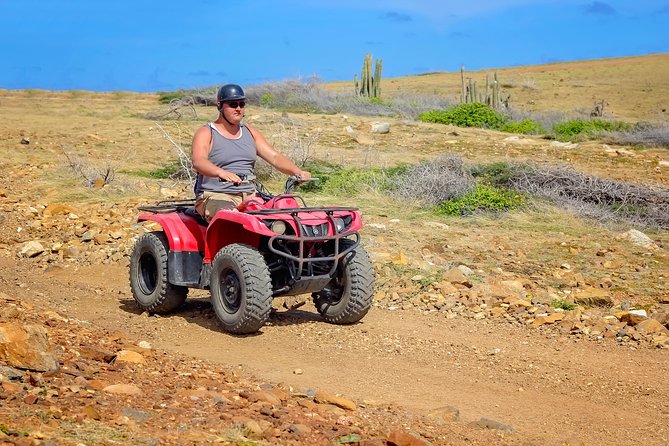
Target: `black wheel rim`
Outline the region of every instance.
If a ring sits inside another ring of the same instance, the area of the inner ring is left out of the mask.
[[[331,305],[337,305],[341,301],[343,294],[345,286],[345,276],[342,265],[340,264],[337,269],[335,275],[327,287],[323,289],[328,303]]]
[[[149,253],[146,253],[141,255],[139,262],[139,269],[138,273],[139,277],[139,284],[142,292],[147,295],[153,293],[156,289],[158,278],[158,269],[157,262],[154,256]]]
[[[242,295],[242,284],[237,274],[232,270],[227,270],[222,271],[220,279],[220,288],[221,300],[226,310],[231,313],[234,313],[238,311],[241,305]]]

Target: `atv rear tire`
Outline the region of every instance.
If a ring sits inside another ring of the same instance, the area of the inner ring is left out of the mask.
[[[329,323],[344,325],[357,322],[365,316],[371,307],[373,299],[375,275],[372,264],[366,251],[359,245],[339,263],[335,275],[329,284],[322,290],[312,295],[315,306],[321,316]],[[340,250],[345,250],[355,242],[343,238],[340,243]]]
[[[166,236],[162,231],[155,231],[144,235],[137,240],[130,258],[130,285],[136,304],[142,309],[152,313],[167,313],[181,306],[186,299],[188,291],[186,287],[173,285],[168,282],[168,267],[167,263],[169,246]]]
[[[235,334],[248,334],[257,332],[267,321],[271,312],[272,293],[270,275],[268,268],[262,255],[255,249],[249,246],[240,244],[232,244],[222,248],[215,256],[212,265],[210,285],[212,306],[219,320],[225,331]]]

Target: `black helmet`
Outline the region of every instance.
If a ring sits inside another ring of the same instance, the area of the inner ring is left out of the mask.
[[[222,102],[236,100],[245,100],[246,98],[243,89],[239,85],[233,84],[226,84],[219,89],[217,97],[217,100],[222,103]]]

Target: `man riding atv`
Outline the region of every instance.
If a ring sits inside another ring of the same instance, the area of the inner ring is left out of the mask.
[[[189,288],[210,289],[213,309],[225,331],[236,334],[257,332],[269,320],[273,297],[311,294],[316,309],[328,323],[349,324],[360,321],[371,308],[374,290],[374,272],[370,259],[360,243],[361,214],[357,209],[348,207],[308,207],[302,197],[292,194],[293,188],[312,178],[269,144],[258,131],[242,123],[245,96],[240,86],[230,84],[220,88],[218,95],[219,116],[217,120],[197,130],[193,140],[193,165],[198,172],[195,188],[196,200],[174,200],[143,207],[137,221],[153,221],[161,226],[163,230],[148,233],[138,238],[130,258],[130,283],[134,298],[139,307],[151,313],[166,313],[176,309],[185,302]],[[256,154],[289,177],[283,194],[273,195],[252,179]]]

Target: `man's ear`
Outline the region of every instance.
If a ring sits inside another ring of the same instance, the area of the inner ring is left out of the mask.
[[[219,101],[217,101],[216,105],[219,112],[222,110],[222,106],[223,104]]]

